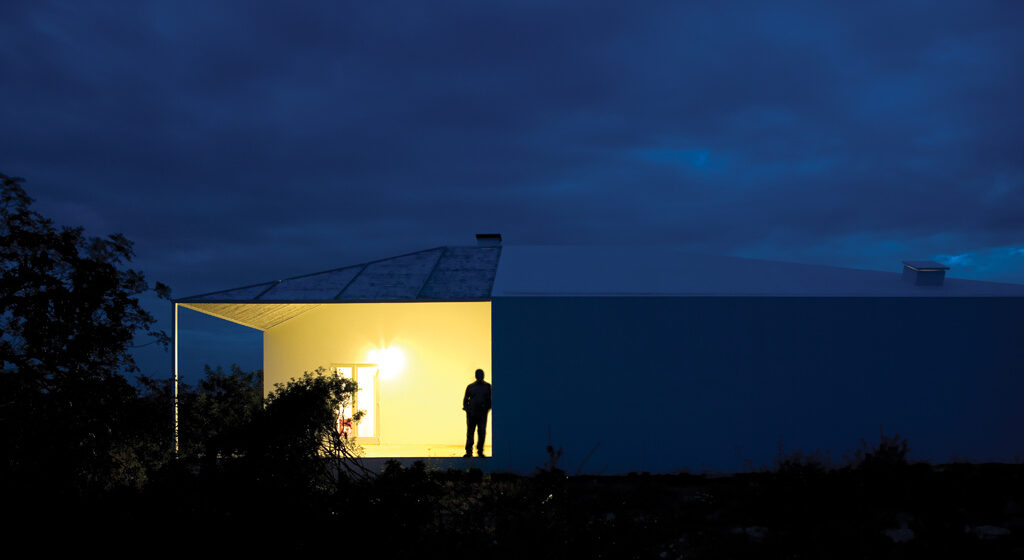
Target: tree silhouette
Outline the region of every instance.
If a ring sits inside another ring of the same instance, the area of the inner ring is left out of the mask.
[[[204,365],[204,377],[194,386],[179,380],[178,387],[180,441],[179,458],[189,463],[202,463],[206,469],[215,465],[218,459],[242,456],[248,453],[250,426],[262,412],[263,398],[263,370],[245,371],[233,363],[228,374],[221,366]],[[167,433],[173,422],[172,411],[168,404],[173,401],[174,381],[168,378],[156,379],[141,375],[138,380],[142,390],[140,397],[151,411],[151,417],[159,416],[160,431],[153,431],[153,437],[166,447]]]
[[[105,488],[125,482],[139,461],[130,428],[136,390],[122,375],[138,370],[130,351],[134,336],[143,332],[164,345],[169,338],[154,327],[155,319],[142,308],[137,297],[150,289],[141,272],[124,267],[132,259],[132,243],[119,233],[105,238],[87,237],[81,227],[58,227],[31,208],[32,200],[21,186],[23,179],[0,174],[0,391],[0,430],[4,443],[0,451],[4,478],[12,485],[31,479],[72,489]],[[154,289],[160,297],[169,298],[169,288],[158,283]]]
[[[277,386],[269,393],[259,419],[255,422],[250,459],[260,464],[260,468],[273,478],[272,485],[278,488],[308,492],[333,492],[352,478],[360,479],[368,477],[368,472],[353,461],[359,449],[352,441],[340,437],[337,428],[337,416],[339,408],[352,402],[358,385],[353,381],[336,376],[321,367]],[[352,417],[357,422],[364,414],[358,410]]]

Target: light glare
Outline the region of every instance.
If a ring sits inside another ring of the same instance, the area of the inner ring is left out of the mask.
[[[383,379],[391,379],[397,376],[401,371],[405,364],[405,357],[401,349],[393,346],[389,346],[384,348],[371,350],[369,354],[369,361],[376,364],[379,367],[380,375]]]

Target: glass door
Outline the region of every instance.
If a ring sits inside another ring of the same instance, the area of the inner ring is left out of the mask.
[[[361,445],[379,445],[379,393],[378,388],[379,367],[374,364],[348,364],[344,365],[335,365],[331,368],[341,377],[354,380],[358,385],[358,389],[350,406],[339,407],[338,416],[338,430],[343,437],[354,438],[355,442]],[[364,415],[359,422],[352,422],[353,411],[363,411]]]

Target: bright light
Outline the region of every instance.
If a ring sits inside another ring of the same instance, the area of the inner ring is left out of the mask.
[[[399,348],[392,346],[371,350],[369,354],[369,361],[377,365],[382,379],[392,379],[400,373],[405,364],[405,357],[403,352]]]

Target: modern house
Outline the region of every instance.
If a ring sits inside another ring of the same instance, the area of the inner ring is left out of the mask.
[[[478,246],[435,248],[363,264],[176,300],[174,306],[195,310],[262,331],[266,388],[320,366],[357,379],[361,388],[356,406],[368,414],[352,431],[370,457],[460,457],[466,428],[460,400],[477,367],[483,369],[494,390],[485,464],[492,469],[528,472],[546,461],[545,445],[564,448],[561,466],[571,472],[672,472],[680,469],[730,471],[771,463],[780,449],[829,452],[836,461],[866,440],[875,442],[880,428],[907,438],[914,458],[942,462],[953,459],[1014,461],[1024,453],[1024,286],[946,278],[946,267],[927,261],[907,261],[901,270],[885,272],[690,254],[664,247],[502,246],[499,236],[478,236]]]

